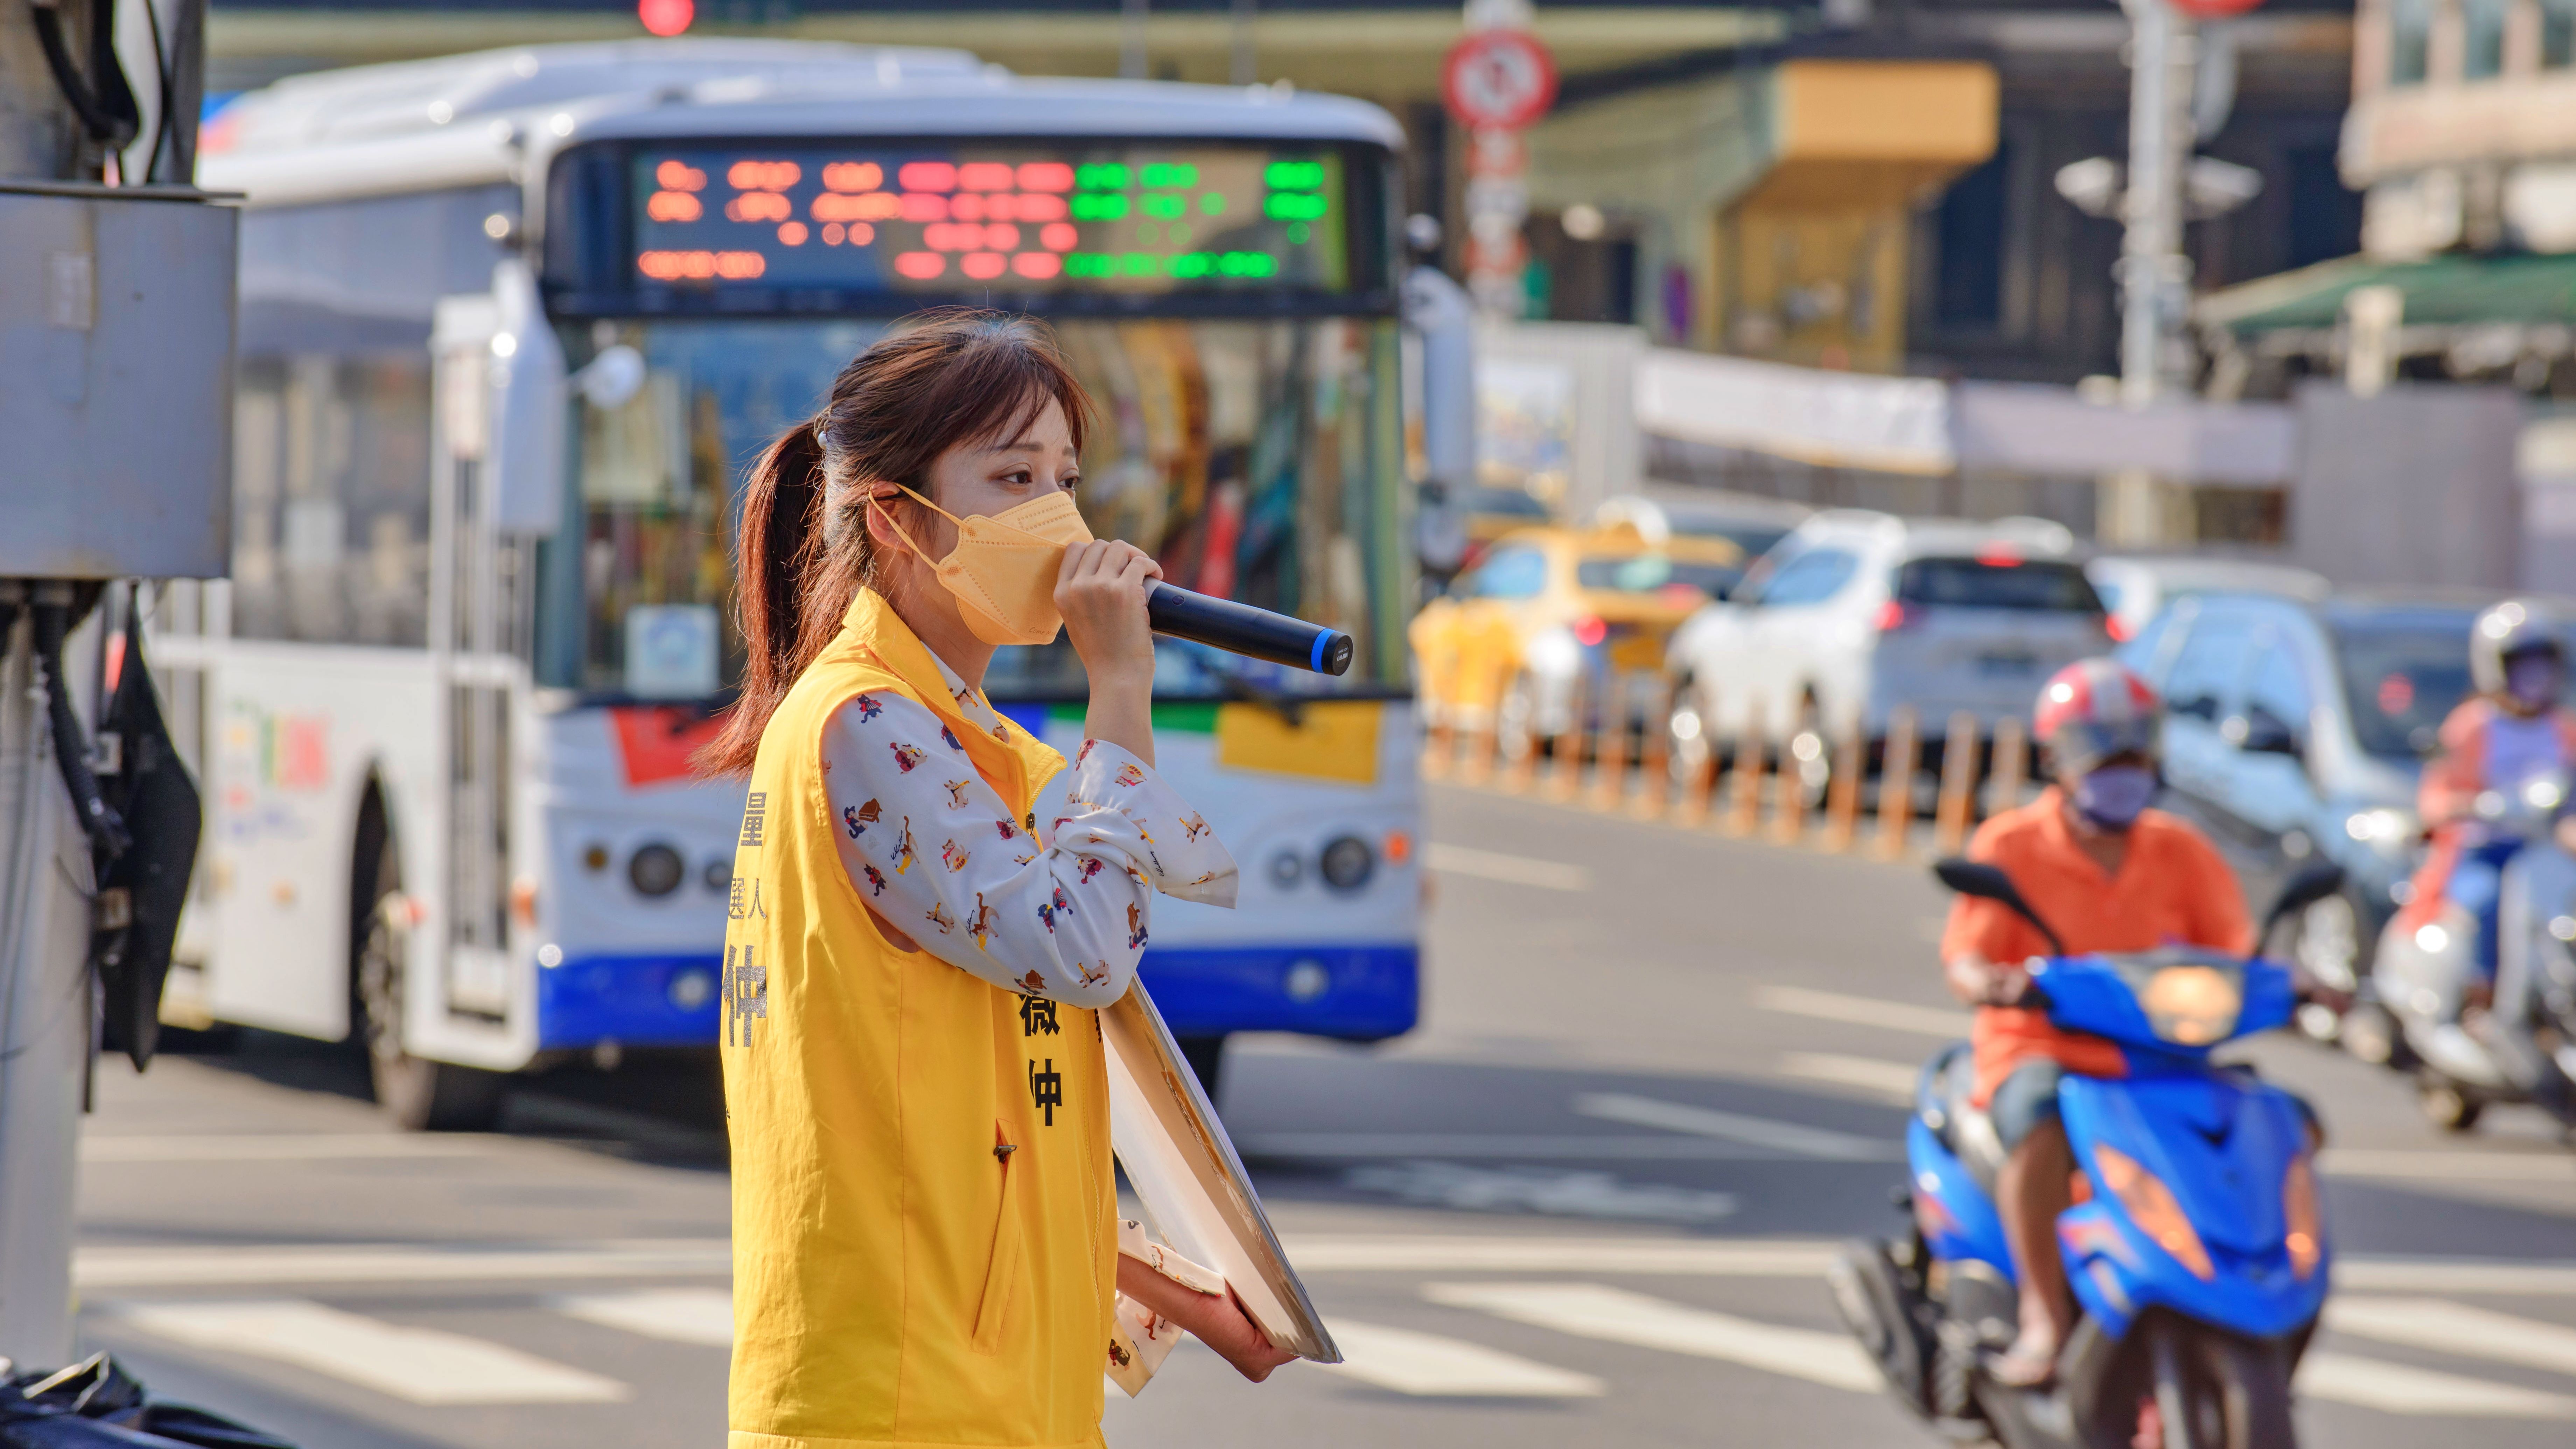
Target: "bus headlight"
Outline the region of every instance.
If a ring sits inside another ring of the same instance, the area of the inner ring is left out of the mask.
[[[631,884],[638,893],[648,897],[664,896],[677,889],[684,878],[685,865],[678,851],[666,844],[656,842],[639,847],[630,858],[628,873]]]
[[[1375,870],[1375,853],[1365,841],[1355,836],[1343,836],[1328,843],[1322,851],[1319,867],[1326,884],[1337,890],[1354,891],[1365,885]]]

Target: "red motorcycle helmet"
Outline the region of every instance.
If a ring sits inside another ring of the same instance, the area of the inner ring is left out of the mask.
[[[2135,752],[2154,765],[2160,757],[2162,703],[2153,688],[2127,667],[2110,658],[2092,658],[2065,667],[2044,683],[2034,710],[2034,736],[2056,768],[2086,773],[2115,756]]]

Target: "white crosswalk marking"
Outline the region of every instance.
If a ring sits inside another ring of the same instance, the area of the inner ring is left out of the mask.
[[[2295,1387],[2303,1394],[2397,1414],[2429,1416],[2549,1419],[2576,1418],[2576,1398],[2326,1350],[2311,1350],[2300,1364]]]
[[[1969,1035],[1970,1017],[1966,1011],[1914,1005],[1868,997],[1789,986],[1761,986],[1754,993],[1755,1004],[1762,1009],[1934,1037],[1964,1039]]]
[[[1591,1397],[1603,1393],[1603,1383],[1594,1376],[1554,1367],[1465,1341],[1407,1329],[1335,1318],[1328,1327],[1346,1359],[1330,1371],[1399,1393],[1416,1396],[1494,1397]]]
[[[1573,1110],[1587,1116],[1737,1142],[1817,1158],[1858,1161],[1902,1160],[1902,1144],[1785,1122],[1623,1094],[1589,1093],[1576,1097]]]
[[[2336,1332],[2455,1355],[2473,1357],[2576,1375],[2576,1329],[2444,1300],[2360,1297],[2330,1299],[2325,1310],[2325,1325]]]
[[[1847,1336],[1745,1319],[1595,1284],[1434,1284],[1424,1285],[1425,1297],[1441,1304],[1484,1311],[1509,1319],[1578,1336],[1727,1361],[1847,1390],[1873,1392],[1882,1388],[1880,1377],[1857,1344]]]
[[[563,1314],[587,1322],[668,1341],[715,1347],[731,1347],[734,1327],[730,1290],[719,1288],[672,1288],[605,1294],[563,1295],[548,1300],[548,1306]]]
[[[1785,1075],[1858,1088],[1876,1097],[1898,1102],[1913,1101],[1922,1068],[1904,1063],[1832,1053],[1788,1052],[1781,1057],[1780,1071]]]
[[[263,1357],[295,1365],[413,1403],[440,1406],[621,1401],[632,1396],[627,1385],[498,1344],[434,1329],[396,1325],[300,1299],[116,1304],[110,1312],[151,1335],[194,1347]]]
[[[1437,842],[1426,845],[1424,863],[1434,872],[1473,876],[1510,884],[1573,892],[1589,891],[1593,876],[1589,868]]]

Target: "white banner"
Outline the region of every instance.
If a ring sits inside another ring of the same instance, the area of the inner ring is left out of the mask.
[[[1815,464],[1920,474],[1944,474],[1954,467],[1946,386],[1938,381],[1853,374],[1666,349],[1652,349],[1636,364],[1636,423],[1646,432],[1676,439],[1755,451]]]

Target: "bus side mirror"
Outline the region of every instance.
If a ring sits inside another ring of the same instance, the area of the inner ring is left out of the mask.
[[[492,277],[497,326],[491,342],[491,417],[488,492],[494,525],[503,532],[522,537],[551,535],[559,526],[563,511],[561,488],[565,446],[564,418],[567,402],[566,364],[529,268],[518,258],[497,263]]]

